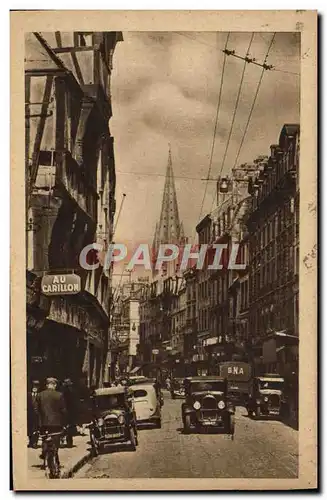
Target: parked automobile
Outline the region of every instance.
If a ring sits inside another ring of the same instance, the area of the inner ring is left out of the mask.
[[[185,401],[182,405],[182,420],[185,433],[189,433],[193,430],[198,431],[205,428],[214,428],[222,430],[225,433],[231,435],[233,440],[235,429],[235,407],[228,397],[228,390],[226,378],[215,376],[202,376],[198,377],[189,377],[184,380],[185,392]]]
[[[111,388],[104,388],[95,390],[93,396],[93,418],[92,422],[89,426],[92,451],[95,456],[107,445],[116,443],[129,442],[133,452],[138,444],[136,421],[136,417],[133,399],[133,393],[130,389],[123,387],[113,387]]]
[[[140,383],[145,382],[148,380],[147,377],[146,377],[142,375],[137,375],[139,376],[131,376],[126,379],[127,381],[127,385],[130,386],[136,383]]]
[[[171,380],[170,390],[171,398],[174,399],[177,397],[181,398],[180,397],[184,398],[185,394],[184,382],[184,378],[175,378]]]
[[[140,424],[153,423],[157,428],[161,428],[161,406],[160,399],[157,394],[156,390],[153,383],[148,382],[143,384],[139,383],[129,387],[133,391],[136,416],[136,420],[138,425]]]
[[[287,411],[287,405],[284,393],[284,378],[277,374],[266,374],[262,376],[254,378],[251,386],[249,399],[247,403],[248,416],[255,416],[259,419],[261,415],[271,415],[284,416]]]

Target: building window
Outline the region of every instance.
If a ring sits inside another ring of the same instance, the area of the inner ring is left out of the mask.
[[[92,46],[93,44],[93,33],[85,32],[78,32],[77,35],[77,40],[78,46]]]

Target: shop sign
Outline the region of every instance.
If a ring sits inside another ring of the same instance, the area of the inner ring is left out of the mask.
[[[62,275],[47,275],[42,278],[41,285],[41,289],[43,294],[48,295],[70,295],[79,293],[81,290],[81,280],[79,276],[75,274],[64,274]]]

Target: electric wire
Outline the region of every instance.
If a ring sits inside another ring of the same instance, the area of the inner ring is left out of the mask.
[[[134,175],[142,177],[145,176],[162,177],[166,177],[166,174],[155,173],[151,173],[143,172],[145,173],[140,172],[136,172],[118,171],[116,169],[116,173],[122,174],[125,175]],[[197,177],[183,176],[176,176],[174,173],[174,179],[192,180],[201,181],[205,181],[206,179],[201,178]]]
[[[235,120],[239,104],[245,73],[247,65],[247,61],[244,61],[243,69],[236,99],[234,108],[233,115],[229,132],[228,140],[227,141],[223,158],[221,166],[217,180],[218,181],[222,174],[224,168],[230,142],[232,134],[234,128]],[[255,33],[252,33],[251,37],[246,54],[246,57],[248,57],[251,46],[252,45]],[[216,195],[215,191],[213,198],[211,206],[210,213],[212,212],[215,201]]]
[[[206,196],[212,165],[214,151],[216,138],[216,134],[218,125],[219,114],[221,105],[221,99],[224,77],[226,61],[226,53],[224,53],[223,64],[220,83],[220,87],[217,105],[217,109],[216,114],[215,121],[211,151],[208,172],[207,179],[204,193],[202,201],[199,215],[198,219],[201,219],[202,212]],[[230,36],[230,32],[228,32],[225,44],[225,50],[226,50]]]
[[[262,83],[263,77],[265,70],[263,67],[262,69],[254,97],[250,110],[246,125],[237,154],[232,168],[233,169],[235,168],[239,158],[241,151],[249,126],[253,112],[259,92]],[[269,45],[265,58],[264,63],[266,63],[268,57],[275,38],[276,33],[274,33]],[[214,195],[213,201],[211,207],[210,213],[212,213],[215,199]]]
[[[247,63],[245,60],[243,67],[240,83],[237,96],[235,103],[233,115],[231,124],[228,138],[222,162],[218,179],[221,177],[224,168],[227,155],[233,130],[234,128],[235,120],[239,104],[245,73],[247,65]],[[254,37],[254,33],[252,33],[248,48],[246,54],[246,56],[248,56]]]
[[[253,112],[259,92],[262,82],[265,71],[263,67],[261,73],[260,77],[252,104],[248,118],[242,138],[236,157],[233,166],[233,168],[235,168],[239,158],[244,142],[249,126]],[[270,43],[265,57],[264,64],[266,63],[276,35],[276,33],[274,33]]]

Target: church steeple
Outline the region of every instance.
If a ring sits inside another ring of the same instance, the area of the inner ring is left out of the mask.
[[[156,256],[160,244],[171,243],[179,245],[181,244],[184,236],[183,231],[183,227],[180,222],[177,198],[173,171],[171,150],[170,143],[169,145],[169,150],[163,196],[159,223],[157,224],[154,239],[154,252]],[[176,272],[174,266],[166,266],[166,276],[170,276]]]

